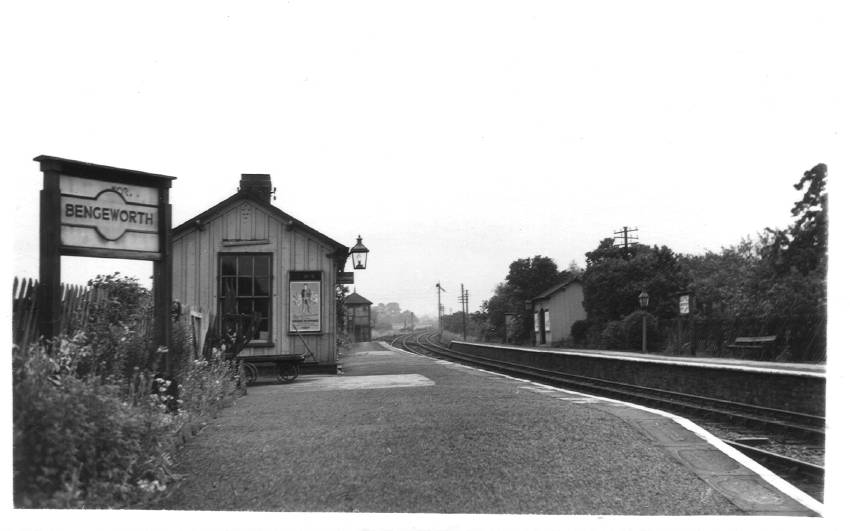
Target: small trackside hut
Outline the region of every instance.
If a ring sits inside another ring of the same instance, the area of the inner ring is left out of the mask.
[[[582,283],[578,278],[552,286],[531,300],[534,319],[534,345],[548,345],[568,339],[571,334],[571,328],[576,321],[586,319],[586,313],[583,306],[584,295]]]
[[[345,297],[343,304],[345,309],[346,321],[346,332],[351,339],[356,342],[366,342],[371,341],[371,310],[372,302],[367,299],[355,291],[355,292]]]
[[[336,373],[338,359],[335,287],[348,255],[347,247],[292,217],[271,204],[272,184],[268,174],[243,174],[237,193],[173,229],[173,297],[183,305],[203,315],[218,315],[223,329],[238,325],[254,331],[250,341],[238,356],[256,361],[266,356],[306,356],[302,368],[312,372]]]

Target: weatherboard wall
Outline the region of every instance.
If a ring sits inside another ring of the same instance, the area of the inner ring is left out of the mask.
[[[272,273],[271,288],[271,344],[251,344],[243,353],[251,355],[306,354],[305,341],[319,364],[335,364],[337,360],[336,347],[336,320],[334,308],[335,297],[336,265],[331,255],[334,249],[317,238],[273,214],[254,201],[248,199],[235,203],[192,227],[173,235],[173,247],[174,297],[184,305],[194,307],[211,314],[218,312],[218,253],[270,253]],[[289,271],[321,271],[321,332],[298,335],[289,333]]]
[[[546,338],[546,345],[570,338],[572,326],[576,321],[586,319],[586,313],[583,306],[583,288],[580,282],[573,282],[544,299],[534,300],[534,314],[536,319],[540,309],[549,310],[550,330]],[[540,335],[538,332],[536,340],[540,344]]]

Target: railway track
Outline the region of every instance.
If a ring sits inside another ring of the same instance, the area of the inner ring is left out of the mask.
[[[816,498],[823,500],[824,467],[783,453],[803,445],[813,445],[822,451],[825,418],[692,395],[649,388],[541,369],[524,365],[490,360],[479,356],[457,353],[438,343],[438,332],[426,331],[398,336],[391,341],[392,345],[405,350],[475,366],[564,388],[651,406],[657,409],[712,420],[714,424],[705,427],[725,442]],[[787,438],[788,434],[794,434],[792,442],[781,445],[781,453],[754,446],[779,437]],[[729,433],[736,432],[742,428],[748,431],[747,439],[735,440],[727,438]]]

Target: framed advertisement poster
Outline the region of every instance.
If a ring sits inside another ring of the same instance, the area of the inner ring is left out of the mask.
[[[322,271],[289,271],[289,333],[321,333],[322,300],[321,295]]]

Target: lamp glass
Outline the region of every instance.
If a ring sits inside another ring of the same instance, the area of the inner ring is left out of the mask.
[[[352,267],[356,270],[361,270],[366,269],[366,267],[369,250],[362,242],[362,236],[357,236],[357,242],[354,247],[352,247],[349,253],[352,261]]]

